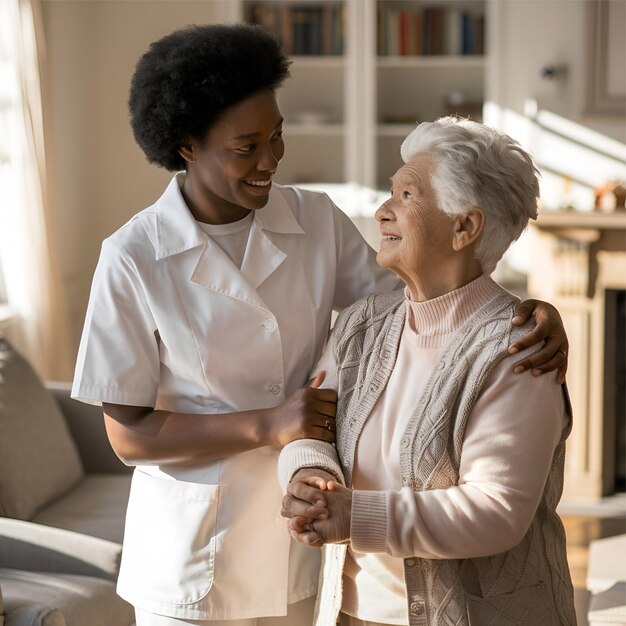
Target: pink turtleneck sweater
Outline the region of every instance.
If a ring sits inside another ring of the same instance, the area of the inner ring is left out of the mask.
[[[465,286],[438,298],[423,302],[410,301],[407,294],[407,315],[396,363],[388,384],[363,429],[357,445],[353,477],[352,535],[344,570],[343,612],[367,621],[399,625],[408,624],[403,557],[409,555],[427,558],[460,558],[498,553],[513,539],[522,537],[534,514],[542,492],[553,454],[564,426],[562,393],[552,374],[534,378],[529,372],[517,375],[512,372],[515,363],[535,351],[538,347],[505,359],[495,367],[473,409],[466,428],[458,487],[424,492],[414,492],[400,484],[400,442],[415,405],[442,353],[455,332],[485,303],[494,297],[501,288],[484,274]],[[337,376],[332,347],[330,343],[316,370],[327,372],[323,387],[336,387]],[[388,518],[381,529],[371,514],[370,497],[385,491]],[[382,541],[379,551],[359,551],[359,545],[369,547],[378,540]]]

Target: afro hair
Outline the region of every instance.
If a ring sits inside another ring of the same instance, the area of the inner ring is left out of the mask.
[[[214,24],[210,25],[193,25],[172,33],[151,44],[149,49],[138,61],[131,83],[129,101],[131,124],[135,139],[149,161],[172,171],[184,169],[185,162],[178,152],[185,138],[202,139],[223,111],[259,91],[267,89],[276,90],[289,75],[290,60],[284,55],[277,40],[259,26]]]

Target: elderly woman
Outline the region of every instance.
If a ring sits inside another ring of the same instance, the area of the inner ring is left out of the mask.
[[[530,157],[512,138],[472,121],[445,118],[420,125],[405,139],[401,151],[405,163],[392,178],[392,196],[376,211],[382,237],[377,263],[397,273],[407,285],[403,291],[361,299],[340,315],[317,370],[326,372],[325,386],[338,390],[337,446],[314,440],[297,440],[284,447],[278,466],[283,485],[290,481],[283,506],[293,537],[316,547],[324,543],[346,544],[326,546],[316,625],[331,626],[341,611],[340,624],[544,626],[575,624],[573,593],[567,562],[563,527],[555,510],[562,491],[564,444],[572,423],[565,388],[547,377],[533,377],[529,371],[516,377],[507,345],[528,328],[514,328],[510,323],[518,300],[489,277],[504,252],[536,215],[537,172]]]

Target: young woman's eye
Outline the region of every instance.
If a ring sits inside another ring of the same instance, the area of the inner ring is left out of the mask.
[[[255,148],[255,144],[251,144],[249,145],[243,146],[236,149],[237,152],[241,154],[249,154],[253,152]]]

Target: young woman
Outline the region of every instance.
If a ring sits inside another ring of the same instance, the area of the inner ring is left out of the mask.
[[[126,462],[136,466],[131,490],[118,592],[136,607],[138,626],[209,623],[236,626],[300,626],[310,623],[319,565],[314,552],[290,540],[280,516],[281,494],[276,475],[278,449],[292,440],[308,437],[334,442],[335,392],[303,386],[324,348],[333,309],[341,309],[368,293],[393,290],[399,283],[392,273],[377,267],[374,254],[345,215],[325,195],[277,185],[272,180],[284,152],[281,116],[274,93],[287,77],[289,62],[274,39],[257,27],[214,25],[179,30],[152,44],[138,64],[131,84],[130,111],[135,139],[151,162],[177,173],[158,202],[138,214],[104,242],[95,274],[77,365],[73,397],[102,404],[108,433],[114,451]],[[547,370],[565,366],[566,341],[557,312],[544,304],[533,315],[543,320],[536,332],[513,346],[520,349],[549,337],[545,349],[522,365]],[[525,322],[534,304],[526,305],[519,318]]]

